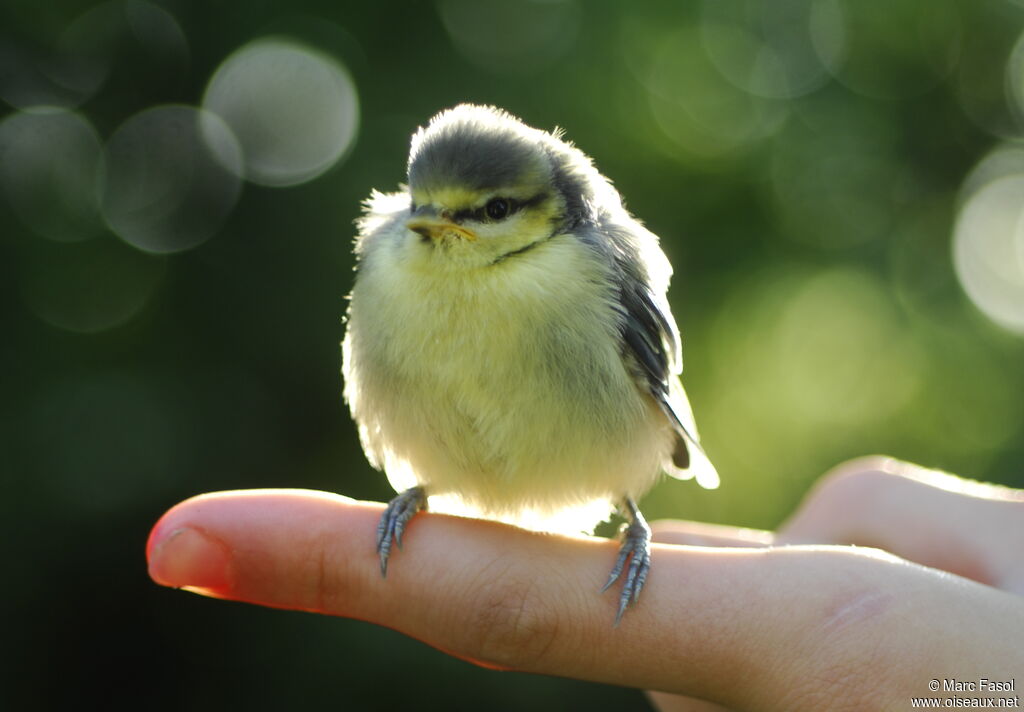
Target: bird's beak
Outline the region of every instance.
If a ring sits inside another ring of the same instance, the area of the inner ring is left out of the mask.
[[[408,229],[435,241],[449,236],[476,242],[478,238],[474,232],[452,222],[437,214],[426,205],[416,210],[412,218],[406,224]]]

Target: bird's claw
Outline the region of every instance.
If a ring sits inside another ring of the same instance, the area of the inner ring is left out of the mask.
[[[617,581],[629,562],[615,620],[617,626],[628,606],[636,603],[647,578],[651,564],[650,549],[651,531],[642,515],[631,500],[628,505],[633,519],[624,531],[622,544],[615,565],[601,591],[605,591]]]
[[[402,549],[402,539],[405,528],[411,518],[418,512],[426,508],[427,498],[425,491],[422,487],[413,487],[401,493],[390,501],[378,524],[376,547],[379,557],[382,577],[386,577],[388,561],[392,550],[393,543]]]

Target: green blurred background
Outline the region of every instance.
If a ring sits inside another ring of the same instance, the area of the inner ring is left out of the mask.
[[[339,346],[344,298],[352,283],[351,224],[371,187],[390,191],[402,180],[410,132],[441,109],[463,100],[500,105],[538,127],[561,126],[616,184],[632,209],[659,235],[677,270],[670,297],[683,334],[687,388],[709,453],[724,477],[718,492],[670,481],[658,486],[643,504],[647,513],[758,527],[777,526],[821,473],[845,458],[877,451],[981,479],[1024,486],[1024,240],[1020,228],[1024,196],[1024,54],[1024,3],[1001,0],[615,2],[611,0],[376,2],[4,1],[0,15],[0,300],[4,575],[7,709],[369,709],[394,707],[460,709],[647,709],[639,692],[474,668],[388,630],[359,622],[218,602],[159,588],[146,577],[143,549],[149,528],[166,508],[199,491],[254,487],[309,487],[384,501],[393,493],[365,461],[340,396]]]

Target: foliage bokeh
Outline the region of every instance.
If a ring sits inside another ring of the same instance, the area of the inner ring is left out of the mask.
[[[1008,0],[859,2],[819,0],[618,3],[611,0],[231,3],[121,1],[32,3],[13,0],[0,7],[0,304],[5,336],[0,350],[6,582],[6,696],[21,707],[370,709],[427,704],[447,709],[646,708],[639,693],[595,685],[475,669],[392,632],[355,622],[215,602],[155,587],[145,575],[143,548],[148,529],[168,506],[197,492],[248,487],[310,487],[383,501],[391,495],[384,479],[367,466],[340,397],[339,354],[344,296],[352,284],[351,224],[371,187],[389,191],[402,180],[409,135],[436,111],[462,101],[497,104],[539,127],[560,126],[618,186],[630,207],[661,239],[677,270],[670,297],[683,334],[686,382],[708,452],[724,476],[718,492],[666,481],[643,504],[649,517],[675,516],[765,528],[776,526],[820,474],[844,458],[876,451],[1005,485],[1024,486],[1024,177],[1024,4]],[[260,64],[226,63],[268,46],[279,53]],[[304,141],[298,166],[286,166],[292,140]]]

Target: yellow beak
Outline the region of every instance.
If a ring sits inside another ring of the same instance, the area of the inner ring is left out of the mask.
[[[478,238],[474,232],[463,227],[442,219],[423,217],[416,217],[406,223],[407,228],[425,237],[436,241],[445,237],[455,237],[475,242]]]

